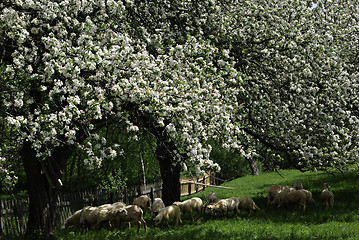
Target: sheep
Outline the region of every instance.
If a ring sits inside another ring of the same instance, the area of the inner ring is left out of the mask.
[[[133,205],[136,205],[142,208],[143,209],[147,209],[150,214],[151,212],[151,198],[146,195],[142,195],[140,196],[135,199],[134,198]]]
[[[78,210],[65,220],[64,224],[64,228],[68,228],[70,226],[79,227],[80,225],[80,218],[82,210],[81,208],[80,210]]]
[[[164,209],[165,207],[165,205],[162,199],[160,198],[155,198],[152,204],[152,212],[154,215],[155,217],[163,207]]]
[[[108,214],[111,210],[103,208],[94,207],[88,206],[87,206],[82,209],[80,217],[80,223],[81,225],[86,223],[90,225],[90,227],[95,229],[99,228],[101,223],[103,222],[107,222],[111,228],[111,222],[116,216],[113,214]],[[127,215],[127,211],[123,209],[119,209],[116,213],[117,214],[121,217],[123,217]]]
[[[304,210],[306,209],[306,194],[302,191],[297,190],[293,191],[290,191],[285,194],[284,195],[279,206],[277,207],[287,207],[287,208],[291,207],[298,206]]]
[[[277,206],[278,208],[281,204],[281,202],[285,194],[288,194],[286,193],[293,191],[297,191],[294,188],[290,187],[291,188],[286,188],[278,192],[274,198],[274,199],[271,204],[273,206]]]
[[[126,203],[119,201],[121,202],[116,202],[112,204],[112,207],[115,208],[123,208],[128,205],[124,204]]]
[[[197,211],[197,216],[196,220],[200,217],[202,210],[203,204],[202,199],[201,199],[197,197],[193,197],[193,198],[186,200],[182,202],[175,202],[172,204],[179,206],[180,209],[182,213],[184,213],[188,212],[190,215],[193,222],[195,222],[195,221],[192,214],[193,211]]]
[[[203,208],[203,212],[206,214],[211,214],[213,218],[213,214],[216,213],[212,211],[212,207],[208,207],[214,205],[218,202],[214,203],[213,202],[211,203],[206,204]]]
[[[209,206],[205,207],[213,212],[217,212],[221,214],[223,214],[225,213],[227,217],[229,216],[228,213],[229,211],[233,211],[235,212],[235,216],[237,216],[239,211],[240,199],[236,197],[232,197],[232,198],[223,199],[212,205],[207,205]]]
[[[307,205],[314,202],[314,201],[312,197],[312,193],[309,191],[305,189],[300,189],[302,190],[298,190],[304,192],[306,196],[306,203]]]
[[[321,194],[321,201],[325,208],[326,209],[332,208],[334,203],[334,193],[329,190],[330,186],[328,183],[324,183],[323,186],[323,190]]]
[[[293,184],[293,188],[296,190],[300,190],[303,189],[303,184],[299,181],[298,181]]]
[[[169,226],[169,220],[171,219],[175,219],[175,226],[178,226],[178,222],[182,223],[182,221],[180,215],[180,208],[176,205],[170,205],[160,210],[156,217],[153,219],[156,226],[163,220],[166,220],[167,226]]]
[[[146,233],[147,231],[147,226],[146,222],[143,218],[143,211],[139,206],[135,205],[129,205],[122,208],[117,208],[110,210],[109,217],[110,220],[116,222],[117,226],[119,227],[122,221],[123,222],[127,222],[128,224],[129,229],[131,226],[130,222],[133,221],[137,223],[138,227],[137,231],[138,233],[142,225],[143,225]],[[119,214],[123,211],[126,211],[126,215],[122,214]]]
[[[268,204],[269,206],[273,205],[273,201],[275,197],[278,193],[279,192],[284,189],[288,188],[292,188],[290,186],[274,185],[272,185],[268,190]]]
[[[108,209],[112,208],[112,205],[110,204],[102,204],[104,205],[97,206],[97,208],[102,209]]]
[[[216,193],[210,192],[212,193],[209,193],[206,199],[206,204],[205,202],[204,208],[206,208],[209,204],[213,203],[217,203],[219,201],[217,196]]]
[[[255,203],[251,197],[240,197],[238,198],[239,202],[238,209],[241,210],[247,210],[249,215],[251,212],[252,211],[256,211],[261,209],[255,204]]]

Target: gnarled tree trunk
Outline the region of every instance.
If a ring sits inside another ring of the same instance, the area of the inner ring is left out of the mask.
[[[66,162],[71,155],[72,151],[67,147],[56,148],[51,158],[47,159],[47,161],[41,162],[36,156],[36,152],[31,147],[29,143],[25,142],[21,154],[27,179],[28,192],[29,196],[29,217],[25,237],[28,239],[53,239],[52,235],[57,223],[57,213],[56,215],[57,207],[56,203],[60,184],[59,180]]]
[[[172,143],[158,141],[158,145],[156,151],[156,157],[159,163],[162,181],[163,181],[162,190],[162,198],[166,206],[171,204],[176,201],[180,201],[180,175],[181,167],[179,163],[174,162],[173,156],[174,144]]]

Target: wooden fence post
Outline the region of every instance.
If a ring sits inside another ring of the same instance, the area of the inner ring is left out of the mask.
[[[206,173],[203,177],[203,184],[205,184],[206,184],[206,178],[207,176]],[[203,185],[202,191],[203,190],[204,191],[206,187],[207,186]]]
[[[195,192],[198,193],[199,188],[198,184],[195,184]],[[197,177],[196,183],[200,182],[199,181],[199,177]]]
[[[141,186],[138,186],[138,191],[137,189],[138,193],[138,196],[141,196],[142,194],[141,190]]]
[[[152,203],[154,200],[154,191],[153,187],[151,187],[150,196]]]

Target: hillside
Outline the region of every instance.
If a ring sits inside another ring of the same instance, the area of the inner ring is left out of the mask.
[[[57,239],[158,239],[188,239],[192,240],[199,239],[316,239],[358,239],[359,233],[359,207],[358,203],[359,197],[359,171],[347,172],[343,175],[339,173],[332,175],[320,172],[309,172],[303,173],[293,170],[265,173],[258,176],[247,176],[222,184],[233,189],[208,188],[203,192],[196,195],[204,200],[209,192],[215,192],[220,199],[235,196],[251,196],[262,210],[254,214],[249,215],[242,211],[236,219],[232,214],[229,218],[219,217],[211,218],[205,215],[193,225],[188,215],[182,216],[183,222],[180,226],[176,228],[163,225],[155,227],[149,215],[144,216],[149,226],[148,232],[144,233],[143,228],[138,235],[133,227],[129,230],[124,227],[118,230],[110,231],[104,229],[99,231],[78,231],[60,230],[56,232]],[[308,206],[306,211],[295,209],[290,210],[271,208],[267,207],[267,189],[274,184],[291,185],[296,181],[301,181],[306,189],[311,191],[316,202]],[[334,208],[328,211],[323,210],[319,200],[323,182],[328,182],[335,195]]]

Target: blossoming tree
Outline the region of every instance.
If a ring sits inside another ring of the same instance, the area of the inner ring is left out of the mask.
[[[179,175],[183,161],[190,161],[196,164],[199,170],[209,166],[220,168],[208,158],[211,148],[207,143],[209,138],[219,140],[224,146],[240,153],[249,159],[258,154],[276,156],[265,160],[265,164],[277,163],[271,159],[285,159],[298,168],[344,167],[349,163],[355,163],[358,155],[358,103],[357,50],[353,45],[357,40],[357,6],[317,1],[316,5],[299,1],[194,1],[190,0],[162,1],[66,0],[8,0],[0,4],[0,59],[1,121],[5,126],[0,129],[15,138],[25,169],[29,188],[30,206],[28,233],[39,231],[46,237],[50,236],[55,226],[56,198],[61,182],[62,171],[74,148],[82,149],[88,156],[86,163],[99,165],[104,158],[114,158],[122,148],[104,137],[99,139],[98,131],[104,126],[121,122],[127,128],[122,131],[132,132],[134,140],[139,129],[149,131],[157,140],[156,157],[159,163],[163,182],[163,198],[167,204],[179,199]],[[4,149],[0,152],[2,161],[10,156]],[[99,143],[93,145],[91,139]]]

